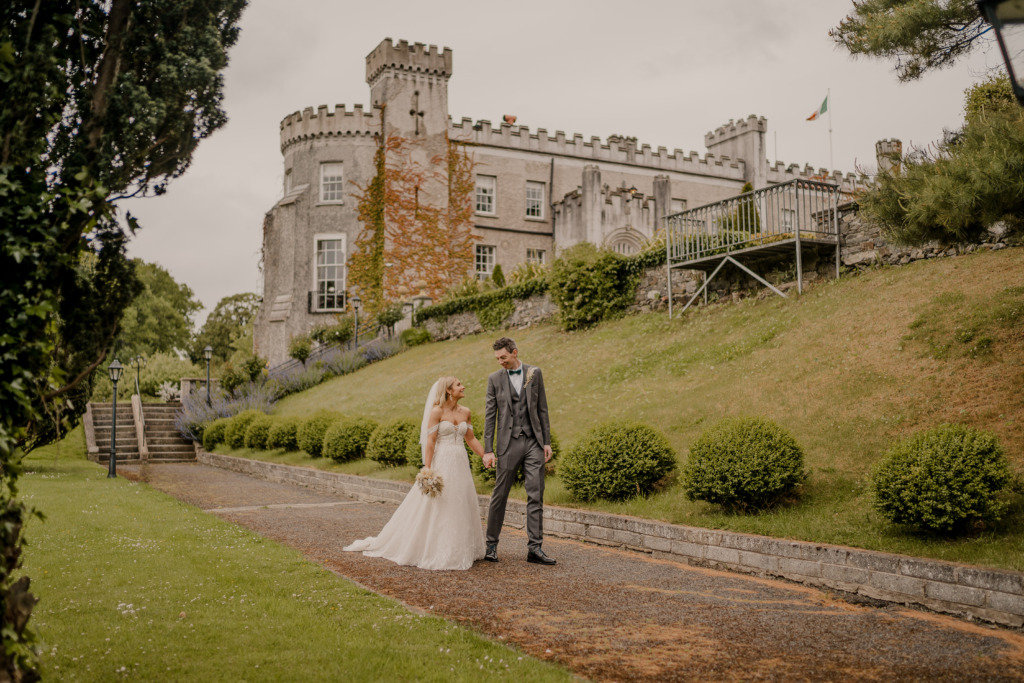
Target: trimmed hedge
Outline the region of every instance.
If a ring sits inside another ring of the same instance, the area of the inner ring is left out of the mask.
[[[410,420],[402,419],[393,419],[377,427],[372,434],[368,443],[365,456],[387,467],[399,466],[409,462],[409,452],[413,445],[418,444],[419,436],[419,425]]]
[[[873,471],[872,478],[875,508],[890,522],[905,525],[919,531],[951,535],[970,530],[974,526],[998,521],[1006,506],[1002,494],[1012,478],[1005,454],[994,435],[961,425],[945,424],[916,434],[894,445]]]
[[[791,434],[773,421],[763,418],[730,418],[721,421],[704,432],[691,446],[689,458],[683,470],[683,487],[688,498],[720,505],[730,510],[747,511],[764,509],[795,493],[796,489],[806,478],[803,451]]]
[[[402,331],[399,336],[402,344],[408,347],[412,347],[424,344],[431,341],[430,333],[425,328],[419,327],[413,327]]]
[[[217,445],[224,442],[226,437],[226,431],[231,419],[230,417],[224,417],[214,420],[206,425],[203,433],[202,442],[204,450],[211,452],[215,449]]]
[[[323,455],[339,462],[345,462],[365,457],[367,445],[372,434],[379,424],[370,418],[345,418],[329,427],[325,434],[323,442]]]
[[[301,422],[297,430],[297,440],[299,448],[314,458],[320,458],[323,454],[323,447],[325,434],[329,428],[341,420],[343,416],[335,412],[323,410],[315,413],[310,417]]]
[[[297,430],[301,419],[292,417],[279,417],[274,422],[269,430],[266,442],[267,449],[283,449],[287,451],[295,451],[299,450],[297,439]]]
[[[230,421],[225,430],[225,443],[230,447],[236,449],[245,447],[245,437],[246,431],[250,423],[258,417],[265,414],[259,411],[250,409],[242,411],[229,419]]]
[[[269,415],[263,415],[258,417],[250,423],[246,430],[244,437],[244,444],[246,448],[260,450],[265,450],[270,429],[274,422],[274,418]]]
[[[673,472],[676,466],[676,457],[668,441],[661,433],[646,425],[636,422],[610,422],[591,430],[568,451],[560,467],[561,478],[570,492],[577,500],[588,501],[600,498],[618,500],[647,495],[655,490],[657,484]]]
[[[459,298],[424,307],[416,311],[413,317],[413,323],[418,326],[423,324],[426,320],[433,318],[444,318],[462,312],[472,311],[478,314],[495,304],[502,302],[510,302],[514,305],[515,300],[526,299],[535,295],[545,293],[548,289],[547,280],[537,279],[466,297]]]

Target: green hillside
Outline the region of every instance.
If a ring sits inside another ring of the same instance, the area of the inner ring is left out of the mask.
[[[1018,472],[1024,467],[1024,249],[1008,249],[876,270],[813,287],[800,298],[751,300],[705,309],[670,322],[664,313],[629,316],[583,332],[565,333],[550,325],[511,332],[525,361],[544,368],[553,429],[568,447],[581,433],[607,419],[639,419],[664,431],[684,461],[688,445],[710,424],[724,416],[767,415],[791,430],[805,448],[812,476],[800,505],[758,516],[725,515],[709,505],[687,501],[677,486],[648,499],[594,507],[682,523],[890,550],[1024,570],[1024,515],[1018,513],[1003,530],[951,543],[908,537],[886,526],[870,508],[864,484],[866,474],[895,437],[945,421],[963,422],[997,433]],[[419,419],[427,387],[441,374],[456,374],[468,386],[466,405],[482,412],[486,376],[497,367],[490,348],[492,333],[417,348],[281,401],[279,413],[301,415],[322,407],[378,418],[394,416]],[[556,478],[548,480],[547,501],[564,505],[574,504]],[[348,465],[366,473],[374,464]]]

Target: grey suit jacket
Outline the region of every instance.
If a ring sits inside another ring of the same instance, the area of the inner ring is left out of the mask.
[[[502,369],[493,373],[489,376],[486,390],[484,451],[502,454],[506,451],[511,438],[512,422],[512,389],[506,370]],[[524,384],[521,395],[526,398],[528,416],[534,433],[541,445],[550,445],[550,434],[549,417],[542,373],[539,368],[522,363]]]

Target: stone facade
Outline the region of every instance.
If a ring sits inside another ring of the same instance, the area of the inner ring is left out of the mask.
[[[385,39],[365,59],[371,105],[309,107],[284,117],[279,128],[284,167],[283,195],[268,212],[263,229],[263,302],[255,322],[255,351],[275,365],[285,359],[288,340],[346,309],[348,288],[346,263],[361,229],[353,193],[375,176],[374,155],[382,136],[400,135],[414,143],[414,158],[424,163],[444,152],[450,140],[472,156],[479,187],[493,187],[492,201],[473,217],[484,271],[499,263],[506,272],[528,259],[551,261],[556,251],[581,241],[608,245],[623,253],[633,253],[656,232],[664,215],[736,195],[746,181],[757,187],[798,178],[829,178],[850,190],[862,183],[860,178],[800,165],[768,164],[765,152],[766,119],[754,115],[722,125],[705,135],[706,155],[640,144],[633,138],[615,134],[604,139],[517,125],[512,115],[497,126],[486,120],[453,119],[448,112],[448,82],[453,70],[451,49]],[[448,200],[444,185],[425,188],[432,205],[441,206]]]
[[[503,323],[503,327],[521,329],[549,320],[557,314],[558,309],[547,293],[516,301],[514,311]],[[452,339],[479,333],[485,330],[474,312],[462,312],[443,319],[429,318],[424,325],[434,340]]]

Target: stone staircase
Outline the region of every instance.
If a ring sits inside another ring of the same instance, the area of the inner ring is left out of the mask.
[[[195,460],[195,450],[193,444],[179,435],[174,425],[175,416],[180,409],[180,403],[142,403],[135,395],[131,401],[118,402],[117,411],[116,449],[118,462],[186,462]],[[111,403],[89,403],[84,420],[88,458],[96,462],[107,463],[109,458],[111,433],[113,424],[113,412]]]
[[[107,463],[109,458],[113,421],[113,409],[111,403],[91,403],[89,407],[95,449],[89,448],[89,457],[92,461]],[[132,407],[130,403],[120,401],[117,408],[116,453],[118,462],[139,460],[140,454]],[[90,421],[87,414],[87,430]]]
[[[171,402],[167,403],[142,403],[144,427],[144,437],[150,461],[169,462],[195,461],[195,449],[192,442],[181,437],[174,425],[175,416],[180,409],[180,402]]]

